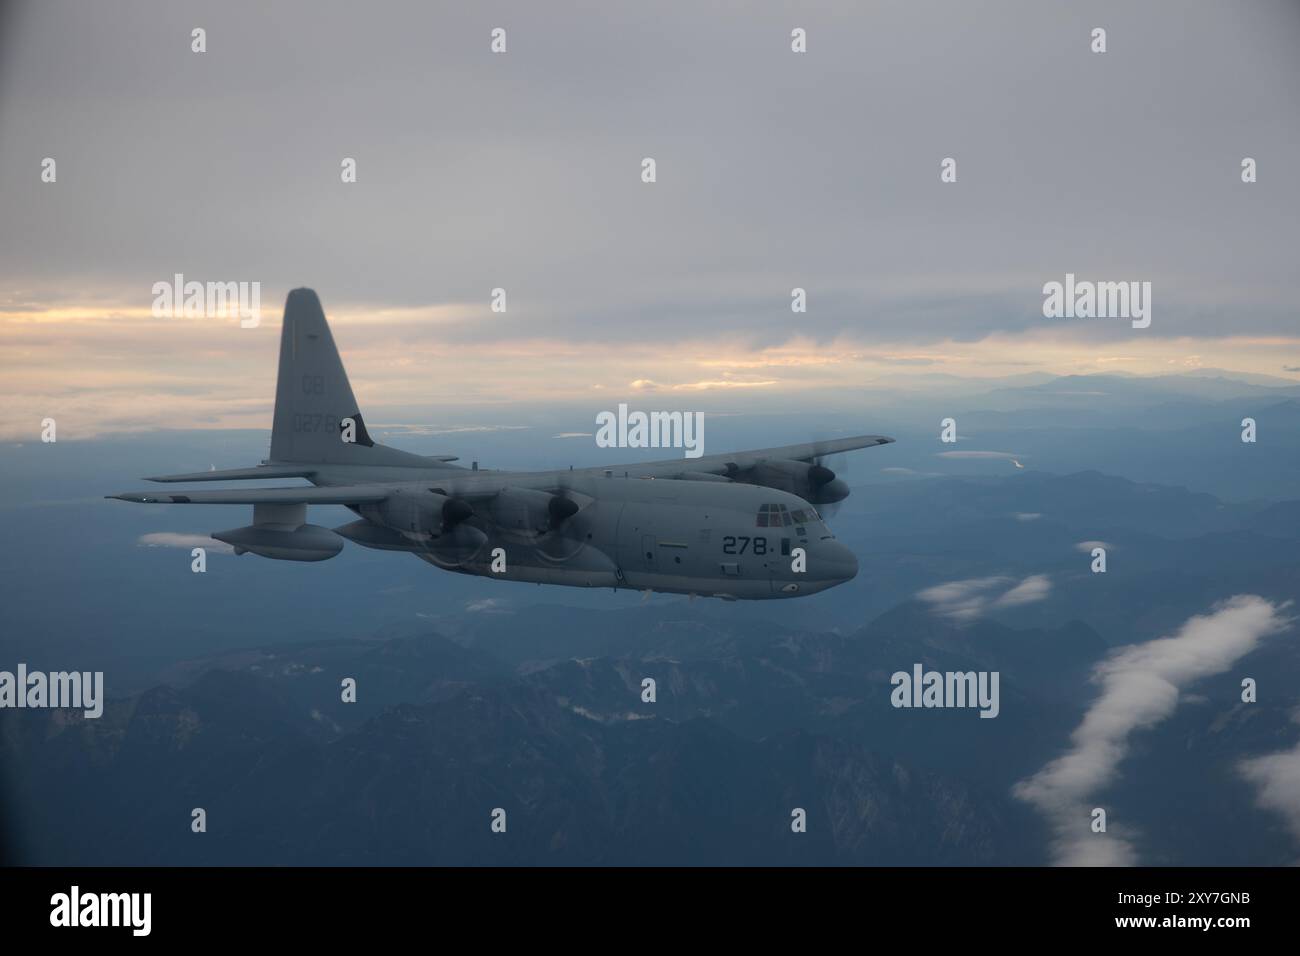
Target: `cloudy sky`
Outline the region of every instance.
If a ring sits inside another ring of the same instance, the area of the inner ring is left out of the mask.
[[[1212,365],[1300,380],[1300,335],[1293,285],[1300,204],[1300,5],[1290,2],[998,3],[274,3],[82,2],[9,3],[0,33],[0,438],[31,435],[48,414],[71,436],[121,428],[268,423],[280,305],[288,288],[309,284],[322,295],[363,406],[613,402],[648,391],[741,406],[753,396],[878,385],[919,370],[973,376],[1108,370],[1150,374]],[[228,319],[153,318],[152,285],[177,273],[202,281],[260,281],[265,319],[255,330]],[[1152,282],[1152,327],[1111,319],[1044,319],[1042,285],[1070,273],[1095,280]],[[792,287],[807,289],[808,314],[790,313]],[[1242,157],[1257,160],[1259,182],[1241,183]],[[489,52],[492,28],[506,29],[507,53]],[[489,310],[492,288],[507,289],[508,312]],[[957,159],[957,183],[939,182],[944,157]],[[1107,53],[1090,51],[1092,28],[1107,29]],[[642,158],[657,160],[657,183],[640,182]],[[790,52],[793,28],[807,30],[807,54]],[[344,157],[357,160],[357,183],[340,182]],[[206,29],[207,53],[191,52],[192,28]],[[43,158],[56,159],[57,182],[41,182]]]

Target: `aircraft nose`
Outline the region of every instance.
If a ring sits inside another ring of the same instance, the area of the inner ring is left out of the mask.
[[[847,547],[838,541],[833,540],[825,542],[825,553],[823,559],[823,572],[837,583],[842,583],[853,579],[858,574],[859,564],[856,555]]]

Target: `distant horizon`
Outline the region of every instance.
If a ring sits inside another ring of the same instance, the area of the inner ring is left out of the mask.
[[[858,336],[819,342],[796,333],[762,346],[749,338],[728,344],[710,336],[675,341],[670,350],[652,342],[575,342],[543,336],[474,342],[460,336],[484,318],[468,305],[444,304],[411,311],[329,304],[324,303],[360,403],[373,420],[377,410],[439,410],[440,419],[460,408],[613,407],[620,401],[718,414],[794,408],[828,402],[842,410],[861,403],[900,400],[930,390],[969,392],[1077,376],[1145,379],[1219,376],[1259,387],[1300,386],[1300,368],[1278,350],[1300,349],[1300,339],[1249,336],[1199,341],[1135,336],[1121,347],[1079,340],[1078,325],[1046,327],[1036,334],[990,335],[977,340],[881,346]],[[144,307],[0,310],[0,441],[37,437],[42,419],[55,418],[64,438],[168,428],[268,428],[281,318],[266,303],[257,328],[241,328],[236,318],[156,318]],[[457,342],[443,341],[442,332],[455,329]]]

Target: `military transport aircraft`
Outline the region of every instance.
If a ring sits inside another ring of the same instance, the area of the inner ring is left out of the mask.
[[[144,491],[109,496],[127,501],[153,503],[253,505],[252,525],[211,534],[236,550],[279,560],[318,561],[338,555],[345,539],[368,548],[409,552],[445,570],[507,580],[585,587],[623,588],[735,599],[798,598],[853,579],[859,566],[853,552],[836,540],[813,505],[839,502],[849,489],[821,460],[828,455],[889,443],[891,437],[865,436],[729,454],[562,471],[511,472],[455,466],[455,456],[421,456],[378,444],[369,437],[316,292],[303,288],[290,291],[285,307],[269,459],[260,466],[149,478],[157,483],[301,478],[312,486],[224,490]],[[331,530],[305,522],[308,504],[346,505],[360,519]]]

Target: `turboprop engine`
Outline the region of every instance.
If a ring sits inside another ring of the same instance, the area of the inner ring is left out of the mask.
[[[542,535],[557,529],[568,519],[578,512],[582,506],[590,500],[584,496],[551,493],[537,490],[520,488],[505,488],[492,499],[490,513],[493,522],[504,531],[527,536]]]
[[[847,484],[836,476],[835,472],[820,463],[808,463],[794,460],[770,459],[746,468],[733,464],[727,465],[727,476],[736,481],[760,485],[792,493],[813,504],[829,504],[843,500],[850,493]]]
[[[407,539],[426,548],[441,565],[456,566],[471,560],[487,542],[487,534],[467,522],[476,513],[467,501],[431,490],[413,491],[398,490],[379,503],[361,505],[359,510],[363,517],[380,526],[397,532]],[[364,544],[368,542],[353,538]]]
[[[359,509],[362,516],[379,525],[408,535],[437,536],[474,514],[472,508],[465,502],[431,490],[411,491],[399,490],[377,503],[361,505]]]

